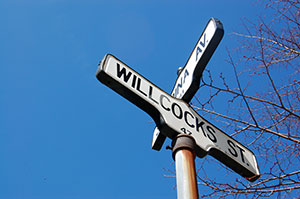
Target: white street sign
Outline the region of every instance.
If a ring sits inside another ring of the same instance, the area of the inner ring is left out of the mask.
[[[179,75],[177,79],[171,95],[176,98],[181,99],[188,103],[189,103],[199,88],[200,80],[202,76],[203,71],[214,52],[221,40],[224,34],[223,24],[217,19],[211,18],[195,46],[187,62]],[[152,149],[160,150],[163,144],[165,139],[164,135],[160,134],[157,126],[154,131],[152,143]]]
[[[161,133],[160,132],[158,128],[159,127],[155,127],[153,134],[152,143],[152,149],[154,149],[159,151],[161,148],[166,138],[166,136]]]
[[[158,128],[159,127],[155,127],[153,134],[152,143],[151,147],[153,147],[151,148],[158,151],[161,150],[162,147],[166,138],[166,136],[161,133],[160,132]]]
[[[177,79],[173,89],[171,95],[186,102],[190,102],[193,97],[199,88],[200,81],[203,71],[214,52],[221,40],[224,34],[223,24],[217,19],[211,18],[191,54],[186,64]]]
[[[251,151],[197,114],[187,103],[182,100],[173,97],[162,90],[145,78],[116,58],[111,55],[106,55],[101,62],[96,75],[98,80],[118,93],[139,107],[146,112],[152,117],[160,131],[162,133],[172,139],[177,135],[182,133],[191,135],[195,139],[196,145],[196,153],[198,157],[203,157],[208,154],[211,155],[244,177],[251,181],[255,180],[260,176],[259,171],[255,156]]]

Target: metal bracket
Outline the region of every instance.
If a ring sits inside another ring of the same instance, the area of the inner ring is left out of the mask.
[[[184,134],[179,134],[174,140],[173,138],[172,145],[172,156],[175,161],[175,155],[177,151],[183,149],[187,149],[191,151],[194,155],[195,157],[195,146],[196,144],[194,138],[192,136]]]

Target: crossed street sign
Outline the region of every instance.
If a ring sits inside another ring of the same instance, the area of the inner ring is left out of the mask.
[[[187,103],[189,103],[199,88],[201,76],[207,64],[221,40],[224,34],[223,24],[217,19],[211,18],[207,24],[204,30],[194,48],[187,62],[178,77],[175,84],[173,89],[171,95],[176,98],[181,99]],[[160,150],[164,142],[166,137],[160,133],[159,129],[156,127],[153,134],[152,145],[152,149]]]
[[[96,75],[98,80],[118,93],[130,101],[150,115],[155,122],[160,132],[164,135],[172,139],[182,133],[190,135],[195,139],[196,145],[196,153],[198,157],[203,157],[208,154],[214,157],[250,181],[254,181],[260,177],[258,166],[254,154],[248,149],[197,114],[185,101],[173,97],[162,90],[112,55],[106,55],[99,65]]]

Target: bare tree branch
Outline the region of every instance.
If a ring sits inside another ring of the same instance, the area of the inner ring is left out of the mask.
[[[229,182],[204,171],[210,161],[209,157],[201,163],[198,176],[198,185],[204,187],[208,192],[201,197],[237,198],[241,196],[248,198],[274,197],[281,198],[297,198],[300,194],[300,59],[300,0],[261,0],[262,4],[274,15],[262,18],[256,24],[248,20],[244,21],[246,33],[232,33],[235,37],[241,39],[241,47],[235,52],[227,50],[228,58],[228,64],[233,68],[232,75],[222,73],[216,77],[208,71],[203,77],[200,87],[201,98],[195,97],[192,107],[204,116],[213,118],[228,133],[235,137],[241,142],[246,145],[256,154],[261,172],[261,178],[255,183],[250,183],[236,175],[229,169],[224,166],[220,165],[220,169],[225,176],[233,180]],[[224,103],[223,109],[214,110],[214,105]]]

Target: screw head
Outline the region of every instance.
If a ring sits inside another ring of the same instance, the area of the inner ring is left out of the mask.
[[[177,75],[179,76],[183,69],[183,67],[179,67],[177,70]]]

